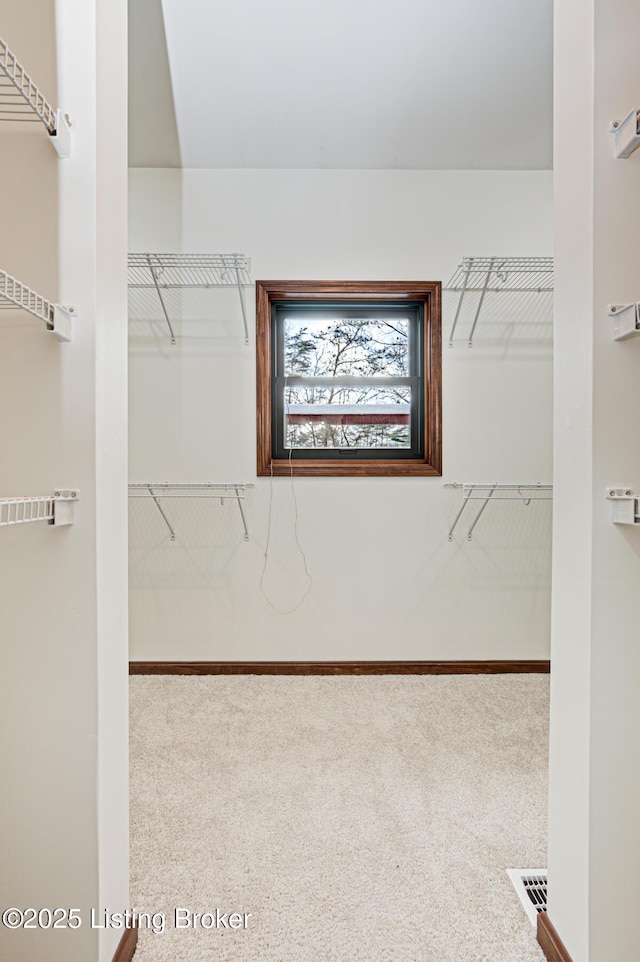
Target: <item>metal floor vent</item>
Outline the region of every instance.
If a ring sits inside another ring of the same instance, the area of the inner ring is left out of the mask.
[[[547,910],[547,868],[544,869],[510,869],[506,871],[509,876],[528,916],[533,926],[537,925],[537,914]]]

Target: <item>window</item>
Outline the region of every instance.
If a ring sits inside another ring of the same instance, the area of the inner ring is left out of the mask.
[[[257,281],[257,355],[258,475],[367,475],[441,475],[441,356],[440,283]]]

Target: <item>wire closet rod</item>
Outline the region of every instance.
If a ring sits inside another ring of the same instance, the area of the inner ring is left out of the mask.
[[[175,530],[159,499],[170,498],[185,498],[193,500],[199,498],[217,498],[223,504],[225,499],[232,499],[237,501],[244,530],[244,540],[249,542],[249,532],[243,505],[246,490],[255,486],[244,482],[160,482],[147,481],[143,482],[133,482],[128,485],[130,497],[150,497],[154,502],[170,534],[170,540],[176,542]],[[195,495],[188,493],[192,491],[201,492]],[[142,492],[137,494],[130,492]]]
[[[448,536],[448,541],[453,541],[453,535],[456,527],[470,501],[477,500],[482,502],[468,530],[467,540],[471,541],[474,530],[490,500],[519,500],[527,507],[532,501],[545,501],[552,500],[553,485],[549,483],[507,483],[493,482],[489,483],[473,482],[446,482],[444,487],[463,490],[463,498],[462,503],[449,529]]]

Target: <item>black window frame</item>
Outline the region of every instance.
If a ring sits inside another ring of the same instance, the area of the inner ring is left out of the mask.
[[[293,303],[289,300],[271,301],[271,354],[273,362],[272,381],[272,453],[274,459],[311,460],[317,459],[364,460],[414,459],[424,457],[424,358],[424,305],[417,301],[363,301],[355,300],[333,300],[320,304],[316,301],[297,301]],[[411,388],[410,424],[411,432],[411,443],[409,448],[354,448],[288,448],[285,442],[285,408],[284,393],[287,386],[326,385],[332,384],[366,386],[383,383],[387,386],[407,386]],[[408,345],[409,375],[402,377],[315,377],[287,375],[285,365],[284,315],[320,313],[325,317],[334,315],[338,318],[390,318],[396,315],[409,318]]]

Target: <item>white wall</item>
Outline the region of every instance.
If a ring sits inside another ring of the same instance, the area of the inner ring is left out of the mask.
[[[40,126],[0,130],[0,196],[3,229],[0,235],[0,266],[52,299],[78,307],[73,343],[59,344],[39,321],[15,311],[0,313],[0,404],[3,414],[0,479],[1,496],[48,494],[58,487],[77,487],[82,491],[75,524],[67,529],[40,524],[0,531],[0,589],[2,593],[2,849],[0,854],[2,906],[81,908],[84,926],[76,931],[11,932],[0,927],[0,955],[15,962],[76,962],[111,958],[120,933],[91,931],[88,912],[106,902],[126,907],[128,897],[126,689],[127,630],[125,561],[126,557],[126,330],[124,256],[126,245],[126,98],[120,51],[126,49],[126,2],[25,0],[21,4],[2,3],[1,34],[54,103],[59,101],[77,124],[71,160],[59,161]],[[96,110],[102,111],[108,93],[110,139],[98,135]],[[96,16],[111,44],[96,36]],[[98,203],[104,189],[109,191],[109,204]],[[109,494],[97,505],[97,492]]]
[[[131,503],[131,655],[133,659],[445,659],[544,658],[548,656],[551,505],[496,504],[487,510],[470,545],[462,527],[451,545],[446,532],[460,502],[460,493],[444,489],[440,479],[297,479],[299,534],[313,579],[313,589],[299,610],[289,616],[275,613],[260,595],[259,585],[266,539],[270,480],[255,478],[255,350],[244,346],[235,298],[223,295],[227,320],[181,325],[177,346],[171,347],[162,324],[130,324],[130,476],[132,480],[241,480],[256,483],[246,505],[252,540],[245,545],[233,505],[166,503],[179,532],[173,545],[152,503]],[[544,255],[551,253],[551,175],[546,172],[294,171],[130,171],[130,249],[141,251],[240,251],[252,257],[253,278],[448,279],[464,254]],[[551,344],[535,325],[525,324],[526,344],[505,324],[478,328],[477,345],[469,351],[464,341],[444,350],[444,480],[550,481],[551,477]],[[289,480],[273,481],[273,529],[265,589],[278,608],[294,607],[306,584],[293,536],[294,504]],[[445,337],[452,319],[450,300],[445,315]],[[253,293],[248,296],[253,327]]]
[[[98,907],[129,906],[128,654],[128,572],[125,558],[128,550],[127,459],[128,408],[126,255],[127,245],[127,148],[126,115],[128,87],[127,78],[127,0],[101,0],[96,5],[96,46],[97,68],[96,109],[96,248],[95,304],[96,316],[95,372],[96,537],[97,561],[96,569],[98,673]],[[122,932],[109,930],[99,933],[99,962],[110,962]]]
[[[634,862],[640,843],[636,801],[640,790],[640,764],[636,737],[640,728],[640,591],[640,532],[612,525],[604,488],[614,483],[640,487],[640,448],[634,414],[640,400],[640,341],[614,342],[607,304],[637,300],[640,242],[632,214],[640,200],[639,154],[627,160],[614,160],[609,122],[623,118],[638,102],[640,71],[635,40],[640,28],[640,7],[630,0],[556,0],[555,198],[556,304],[555,509],[552,641],[552,696],[549,856],[549,915],[575,962],[633,962],[640,957],[640,931],[636,922],[640,883]]]

